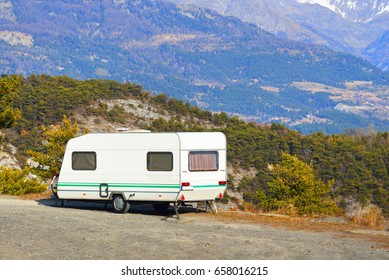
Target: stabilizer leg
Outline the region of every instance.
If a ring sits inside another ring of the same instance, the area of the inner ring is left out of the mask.
[[[218,212],[216,203],[214,200],[212,201],[207,202],[207,203],[209,206],[213,214],[217,214]]]
[[[180,218],[178,210],[180,208],[180,204],[178,204],[175,200],[174,204],[174,208],[176,215],[177,220],[181,219]]]

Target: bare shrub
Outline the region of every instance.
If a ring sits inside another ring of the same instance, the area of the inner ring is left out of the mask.
[[[368,205],[367,207],[363,207],[358,212],[357,210],[355,214],[352,218],[353,223],[358,225],[376,228],[383,229],[385,220],[383,215],[382,212],[381,208],[378,207],[374,205]]]

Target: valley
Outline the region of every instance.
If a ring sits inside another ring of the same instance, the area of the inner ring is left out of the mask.
[[[235,115],[259,123],[282,123],[305,134],[317,131],[328,133],[341,133],[350,128],[366,129],[373,125],[377,131],[385,131],[389,126],[387,118],[387,97],[389,74],[364,60],[344,52],[332,50],[326,46],[315,44],[311,40],[298,42],[281,35],[277,36],[253,24],[228,15],[226,11],[233,8],[233,0],[224,14],[198,7],[173,4],[165,0],[121,1],[87,1],[75,0],[71,3],[59,0],[47,2],[16,0],[0,0],[0,73],[5,74],[18,74],[27,77],[33,74],[59,75],[81,80],[104,79],[138,84],[154,94],[164,93],[207,110]],[[362,81],[369,87],[348,89],[347,83]],[[306,88],[308,84],[317,85],[317,89]],[[317,92],[320,87],[325,90]],[[316,5],[305,5],[310,8]]]

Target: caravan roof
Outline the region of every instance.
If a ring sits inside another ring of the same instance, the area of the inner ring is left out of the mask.
[[[146,133],[140,132],[134,133],[92,133],[80,136],[72,139],[68,141],[67,149],[71,150],[106,149],[118,149],[118,150],[131,148],[144,149],[161,149],[162,147],[168,149],[177,149],[179,148],[183,150],[192,149],[198,150],[215,149],[225,149],[226,142],[225,135],[220,132],[209,132],[205,133],[189,132]]]

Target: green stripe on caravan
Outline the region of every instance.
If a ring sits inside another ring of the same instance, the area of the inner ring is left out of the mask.
[[[163,185],[163,184],[158,185],[138,184],[115,183],[114,183],[105,183],[111,188],[163,188],[180,188],[180,185],[170,184]],[[67,183],[63,182],[58,184],[59,187],[98,187],[101,185],[98,183]],[[192,186],[195,188],[225,188],[224,184],[223,186],[217,185],[201,185],[199,186]]]
[[[199,186],[194,186],[194,188],[224,188],[222,189],[226,188],[226,185],[201,185]]]
[[[111,188],[180,188],[180,185],[176,184],[160,184],[156,185],[156,184],[151,185],[147,184],[140,184],[120,183],[103,183],[106,184]],[[80,183],[74,182],[70,183],[66,182],[57,183],[59,187],[98,187],[101,185],[98,183]]]

